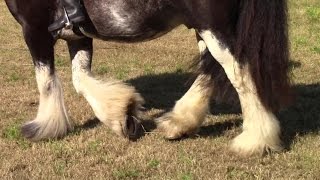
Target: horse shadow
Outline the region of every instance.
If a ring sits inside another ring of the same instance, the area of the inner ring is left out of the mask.
[[[294,86],[294,90],[296,95],[294,103],[286,109],[281,111],[278,115],[281,124],[282,130],[282,136],[284,144],[287,149],[290,149],[291,144],[292,144],[297,136],[303,136],[309,134],[318,134],[320,131],[320,84],[318,83],[316,84],[308,84],[310,85],[301,84]]]
[[[183,73],[178,71],[174,73],[167,73],[156,75],[152,75],[144,76],[128,81],[128,83],[132,84],[137,90],[145,99],[146,103],[145,106],[147,110],[152,108],[159,109],[164,109],[164,112],[157,113],[146,120],[142,122],[144,127],[147,132],[153,131],[156,127],[155,119],[161,116],[166,112],[170,111],[174,106],[176,101],[180,99],[186,92],[190,87],[194,81],[196,77],[191,73]],[[216,123],[212,125],[203,126],[197,134],[197,136],[206,137],[218,136],[223,135],[225,131],[230,129],[236,126],[237,127],[241,125],[241,119],[232,119],[222,123]],[[223,114],[240,114],[240,109],[238,105],[231,105],[223,103],[217,103],[214,101],[211,102],[213,108],[209,111],[214,115]]]
[[[144,97],[146,104],[144,105],[147,110],[152,108],[159,109],[165,109],[164,112],[160,112],[153,115],[148,119],[144,119],[142,122],[145,132],[150,132],[157,128],[154,119],[162,115],[175,105],[175,101],[182,97],[192,84],[194,78],[191,73],[174,72],[176,73],[169,73],[143,76],[127,81],[127,83],[132,84],[137,90]],[[320,129],[320,84],[302,84],[296,85],[293,88],[296,93],[296,97],[295,101],[291,106],[280,112],[276,115],[279,117],[282,129],[282,136],[285,147],[289,149],[297,134],[301,136],[312,133],[318,133]],[[222,122],[218,122],[202,127],[197,135],[201,137],[217,137],[222,135],[227,131],[233,128],[240,127],[242,123],[242,119],[232,119]],[[215,115],[232,114],[238,114],[242,112],[238,104],[232,105],[221,103],[217,103],[213,101],[212,104],[211,114]],[[95,118],[89,120],[84,124],[77,128],[85,130],[93,128],[99,124],[99,120]]]

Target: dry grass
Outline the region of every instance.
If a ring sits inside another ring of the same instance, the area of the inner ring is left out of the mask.
[[[62,80],[65,93],[65,101],[71,118],[77,126],[76,131],[61,140],[32,143],[21,138],[19,128],[22,123],[36,116],[38,100],[38,95],[31,58],[23,40],[19,26],[10,15],[3,1],[0,2],[0,116],[0,179],[159,179],[316,179],[320,177],[320,83],[320,0],[290,0],[290,29],[292,52],[292,76],[298,96],[296,104],[279,114],[283,129],[283,138],[286,143],[287,151],[260,158],[256,157],[242,158],[229,153],[227,146],[231,139],[241,131],[241,115],[235,113],[227,106],[213,106],[213,114],[207,116],[207,126],[203,127],[198,137],[191,138],[180,141],[170,142],[163,139],[160,134],[150,133],[135,142],[126,141],[114,135],[107,127],[100,125],[95,125],[93,113],[84,99],[76,94],[71,82],[71,67],[65,43],[59,42],[56,48],[57,63],[58,73]],[[145,43],[135,44],[123,44],[95,41],[94,72],[102,78],[113,77],[128,81],[138,88],[147,101],[145,119],[152,119],[171,107],[176,99],[183,95],[187,88],[184,84],[190,75],[188,69],[192,59],[198,52],[193,32],[182,27],[160,39]]]

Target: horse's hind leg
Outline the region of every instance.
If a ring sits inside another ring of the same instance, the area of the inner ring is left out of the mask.
[[[121,136],[130,138],[136,135],[139,123],[135,117],[137,116],[138,110],[143,100],[133,87],[131,87],[121,82],[115,81],[111,81],[104,82],[93,77],[91,72],[92,50],[92,39],[80,39],[82,40],[68,41],[68,45],[72,60],[73,83],[76,91],[84,96],[91,106],[97,118],[112,129],[117,134]]]
[[[38,112],[36,118],[32,121],[28,122],[22,126],[22,133],[25,137],[35,141],[43,139],[63,137],[67,132],[67,131],[72,129],[72,125],[69,120],[66,111],[63,99],[63,94],[61,85],[57,76],[55,73],[54,64],[54,48],[53,50],[54,43],[53,39],[46,29],[39,29],[35,28],[33,29],[26,25],[23,30],[25,39],[31,53],[34,62],[37,82],[40,95],[40,99]]]
[[[233,140],[232,147],[233,150],[241,154],[249,155],[255,153],[262,153],[266,150],[274,150],[276,151],[281,149],[281,142],[279,137],[280,131],[280,125],[275,115],[263,105],[258,96],[256,86],[250,73],[247,65],[240,67],[240,65],[233,56],[228,48],[221,43],[216,37],[214,33],[208,30],[209,31],[200,31],[199,34],[206,44],[213,57],[220,63],[228,77],[238,93],[242,109],[243,117],[243,132]]]
[[[159,118],[157,121],[158,123],[158,127],[164,134],[167,139],[176,139],[181,137],[185,135],[190,135],[195,133],[203,122],[208,111],[210,98],[213,90],[213,86],[209,86],[211,79],[210,75],[204,73],[199,75],[191,87],[187,92],[181,99],[177,101],[172,111]],[[199,41],[198,43],[200,51],[201,59],[200,63],[207,60],[208,58],[211,59],[212,57],[206,48],[204,41]]]

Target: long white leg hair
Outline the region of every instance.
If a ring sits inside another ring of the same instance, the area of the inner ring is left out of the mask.
[[[84,96],[91,106],[97,118],[113,130],[117,135],[124,137],[133,137],[137,135],[140,125],[136,117],[138,116],[139,110],[143,101],[142,97],[136,92],[135,88],[127,85],[119,81],[109,80],[104,82],[93,77],[91,70],[92,48],[91,40],[86,39],[75,42],[69,42],[69,47],[72,58],[72,75],[74,87],[78,93]]]
[[[39,64],[36,68],[36,78],[40,95],[40,102],[38,112],[36,118],[32,121],[28,122],[22,126],[22,133],[25,137],[35,141],[43,139],[52,138],[56,138],[64,136],[67,132],[72,130],[73,126],[68,117],[63,98],[63,93],[60,81],[59,80],[55,73],[53,73],[48,65],[43,65]]]
[[[228,77],[238,93],[240,99],[243,115],[243,132],[233,140],[231,148],[238,153],[246,155],[250,155],[256,153],[262,154],[266,150],[271,150],[276,151],[281,150],[281,142],[279,137],[280,131],[280,125],[275,115],[263,105],[257,94],[257,90],[250,73],[247,65],[243,67],[241,67],[229,50],[222,42],[220,42],[212,31],[208,30],[204,31],[200,31],[199,34],[206,44],[213,57],[220,63]]]
[[[184,95],[181,99],[177,101],[172,111],[167,113],[158,119],[157,120],[158,124],[158,128],[162,131],[167,139],[177,139],[185,135],[190,135],[196,133],[203,122],[208,111],[210,98],[213,90],[213,86],[207,86],[210,84],[211,78],[209,75],[204,74],[200,74],[190,88]],[[201,58],[207,53],[206,45],[201,39],[198,43],[200,52]]]

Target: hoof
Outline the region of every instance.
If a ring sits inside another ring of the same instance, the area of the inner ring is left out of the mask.
[[[21,128],[21,132],[22,136],[32,141],[38,141],[46,139],[55,139],[64,137],[68,132],[73,130],[73,126],[67,122],[70,122],[68,121],[58,123],[54,123],[54,120],[42,121],[35,120],[25,123]]]
[[[128,115],[125,121],[125,125],[123,127],[123,132],[124,136],[130,140],[132,140],[134,141],[138,139],[142,136],[143,136],[143,130],[142,125],[139,119],[138,119],[134,116]]]
[[[135,137],[138,133],[140,126],[141,126],[139,120],[135,117],[138,117],[141,108],[144,101],[140,94],[136,92],[135,88],[126,84],[122,82],[116,81],[111,81],[105,82],[97,80],[89,76],[84,76],[84,81],[83,88],[79,92],[84,95],[84,96],[91,106],[97,118],[112,130],[113,132],[122,137],[127,138]]]
[[[243,132],[243,133],[236,137],[232,142],[230,147],[231,151],[236,153],[242,156],[248,156],[257,155],[262,156],[266,154],[269,154],[273,152],[278,152],[283,150],[280,139],[277,137],[270,138],[260,137],[259,138],[257,134],[250,134],[246,132]]]
[[[29,123],[25,123],[21,128],[21,132],[22,136],[26,138],[34,141],[37,141],[43,138],[36,135],[39,134],[40,126],[35,122],[27,122]]]
[[[98,118],[105,124],[111,128],[115,133],[122,137],[127,138],[131,140],[134,140],[138,138],[142,135],[142,127],[140,121],[137,117],[139,117],[141,108],[144,101],[142,97],[136,92],[134,88],[125,85],[117,86],[118,93],[108,94],[109,96],[105,98],[105,102],[110,103],[112,107],[102,106],[100,107],[106,107],[106,111],[99,110],[99,112],[104,112],[95,114],[99,114]],[[121,94],[118,92],[122,92]]]
[[[156,120],[158,129],[162,132],[165,138],[169,140],[174,140],[179,139],[185,136],[193,135],[194,134],[198,131],[199,127],[200,126],[196,123],[191,123],[196,121],[189,121],[184,117],[180,117],[171,112],[170,112],[161,117]]]
[[[140,121],[137,117],[140,112],[141,103],[143,102],[141,97],[139,96],[141,95],[137,95],[134,99],[135,100],[131,100],[128,106],[127,105],[126,117],[122,126],[122,132],[124,136],[130,140],[136,140],[143,135],[142,126],[141,122]]]

